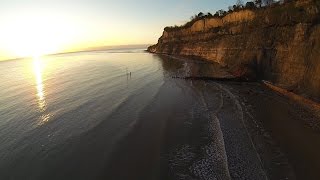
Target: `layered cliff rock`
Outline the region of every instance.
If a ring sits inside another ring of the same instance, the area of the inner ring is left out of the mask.
[[[159,40],[157,44],[148,48],[149,52],[177,55],[198,57],[217,62],[228,69],[235,76],[241,76],[266,80],[270,81],[281,87],[316,100],[320,100],[320,9],[320,0],[299,0],[296,1],[272,7],[256,9],[251,10],[247,9],[231,13],[223,17],[204,18],[193,23],[190,27],[175,28],[166,28]]]

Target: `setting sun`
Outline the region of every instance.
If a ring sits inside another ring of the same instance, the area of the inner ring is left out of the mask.
[[[61,17],[54,15],[47,14],[42,12],[41,14],[34,14],[30,13],[24,14],[17,16],[12,16],[8,18],[3,23],[5,25],[0,36],[5,47],[6,52],[14,56],[23,57],[35,57],[51,53],[59,52],[75,41],[80,35],[80,31],[77,25],[71,20]]]
[[[86,0],[82,1],[42,0],[4,0],[0,2],[0,60],[4,60],[22,57],[36,57],[46,54],[59,53],[90,49],[98,47],[140,44],[151,44],[155,42],[158,36],[162,33],[161,30],[165,22],[163,19],[161,23],[155,22],[153,18],[140,18],[145,15],[138,13],[132,13],[133,7],[139,8],[134,1],[129,2],[129,5],[126,0],[121,2],[117,1],[97,1],[96,3]],[[153,9],[146,8],[148,9],[144,9],[153,13]],[[126,5],[122,7],[117,6],[120,4]],[[138,22],[133,20],[138,18]]]

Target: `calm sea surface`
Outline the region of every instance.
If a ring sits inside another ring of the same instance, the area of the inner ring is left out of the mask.
[[[124,103],[143,92],[147,86],[150,91],[147,96],[131,108],[137,108],[154,95],[163,82],[163,72],[161,64],[157,57],[146,53],[142,51],[120,53],[92,52],[50,56],[34,59],[28,59],[0,62],[0,74],[1,80],[0,87],[0,148],[1,156],[5,156],[14,153],[12,147],[19,146],[23,146],[25,138],[32,135],[36,130],[39,136],[29,140],[44,147],[48,147],[84,132],[93,127]],[[128,120],[128,122],[123,122],[124,127],[133,123]]]
[[[35,59],[25,59],[0,62],[0,145],[0,168],[9,167],[16,168],[17,177],[21,166],[21,170],[34,159],[48,153],[53,149],[70,139],[86,132],[103,121],[108,121],[108,117],[112,116],[114,112],[122,106],[126,105],[125,111],[131,111],[130,116],[136,115],[155,95],[163,82],[163,69],[158,57],[147,53],[142,50],[117,50],[119,51],[93,52],[85,52],[61,55],[48,56]],[[104,130],[111,133],[114,141],[124,135],[136,123],[134,118],[124,117],[115,123],[110,120],[108,126]],[[40,166],[28,169],[41,172]]]
[[[179,179],[189,177],[198,177],[198,179],[230,179],[226,158],[226,152],[232,154],[238,145],[231,142],[225,145],[221,131],[226,129],[229,140],[238,140],[235,142],[247,143],[241,151],[251,156],[240,156],[244,163],[235,167],[245,167],[256,172],[247,175],[261,177],[262,171],[247,134],[242,131],[238,134],[228,134],[232,126],[235,131],[245,127],[240,123],[220,126],[218,121],[228,123],[236,120],[242,112],[240,107],[232,105],[237,102],[227,89],[215,83],[186,80],[179,77],[211,76],[216,66],[208,63],[174,60],[147,53],[141,49],[83,52],[47,56],[39,58],[4,61],[0,62],[0,179],[105,179],[129,180],[136,179]]]

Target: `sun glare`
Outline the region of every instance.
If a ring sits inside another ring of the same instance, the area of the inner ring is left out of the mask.
[[[42,63],[42,59],[38,58],[40,57],[37,57],[33,58],[33,69],[35,80],[36,94],[35,94],[37,99],[39,111],[43,114],[40,116],[38,125],[42,125],[48,122],[51,117],[51,114],[46,112],[47,106],[46,101],[46,97],[43,79],[43,73],[42,75],[44,68]]]
[[[42,55],[53,53],[60,51],[69,43],[74,39],[75,34],[73,31],[78,28],[72,25],[74,25],[62,17],[55,16],[43,14],[28,14],[24,16],[14,17],[7,18],[6,22],[3,22],[4,26],[1,30],[1,38],[4,42],[6,46],[7,51],[14,56],[25,57],[38,57]]]
[[[42,79],[42,64],[40,59],[38,58],[34,58],[33,63],[33,67],[35,76],[36,84],[37,94],[39,107],[41,111],[44,110],[45,106],[45,100],[43,84]]]
[[[29,21],[26,23],[16,22],[12,22],[11,26],[6,33],[7,35],[7,42],[8,48],[11,53],[15,55],[24,57],[25,56],[38,56],[53,52],[58,49],[58,43],[54,35],[50,35],[51,33],[45,24],[39,22],[33,21]]]

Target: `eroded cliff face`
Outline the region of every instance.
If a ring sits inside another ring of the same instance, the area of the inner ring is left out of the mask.
[[[191,27],[177,30],[164,31],[157,44],[148,48],[150,52],[175,55],[192,56],[200,57],[212,61],[217,62],[228,68],[230,72],[236,76],[244,76],[271,81],[277,85],[305,96],[316,100],[320,100],[320,17],[319,10],[320,4],[319,0],[299,0],[294,2],[268,8],[253,10],[244,10],[229,14],[222,18],[208,18],[196,21]]]

